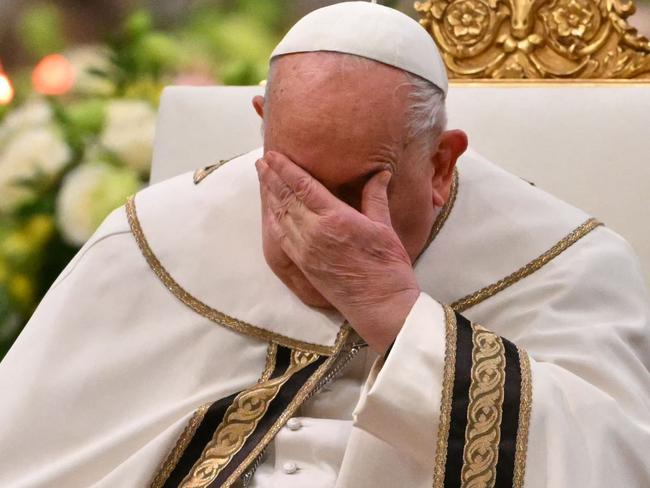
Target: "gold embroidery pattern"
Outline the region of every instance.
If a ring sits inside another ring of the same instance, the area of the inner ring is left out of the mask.
[[[206,403],[197,409],[184,430],[173,449],[165,460],[157,475],[151,485],[151,488],[162,488],[178,463],[183,453],[194,436],[206,413],[211,405],[211,403]],[[268,380],[275,368],[277,351],[277,345],[274,343],[269,343],[267,352],[265,368],[258,382],[259,383]]]
[[[445,470],[447,455],[453,392],[453,387],[455,376],[456,350],[457,337],[456,320],[454,311],[449,307],[445,305],[446,339],[443,378],[443,387],[441,399],[440,416],[435,460],[433,488],[444,488]]]
[[[180,286],[167,271],[155,255],[149,245],[137,216],[135,197],[127,199],[126,210],[129,224],[137,244],[150,267],[170,292],[178,299],[192,310],[214,322],[243,334],[257,338],[264,341],[274,342],[280,345],[290,348],[321,355],[330,356],[335,348],[296,340],[274,333],[227,315],[211,307],[197,299]]]
[[[242,153],[229,159],[220,160],[216,163],[196,170],[193,175],[193,181],[196,186],[202,181],[208,176],[215,171],[225,164],[239,157],[246,153]]]
[[[151,488],[162,488],[181,458],[183,453],[194,436],[196,432],[211,404],[207,403],[199,407],[192,416],[172,450],[164,461],[161,468],[151,484]]]
[[[225,161],[221,159],[218,163],[201,168],[196,170],[193,175],[193,181],[195,185],[197,185],[213,172],[219,168]]]
[[[346,323],[341,329],[337,337],[334,353],[312,374],[274,424],[246,458],[224,483],[221,488],[231,488],[237,481],[248,467],[262,452],[289,418],[293,416],[302,403],[310,396],[329,369],[333,366],[343,350],[350,336],[351,329]]]
[[[532,407],[532,383],[530,361],[528,354],[522,349],[518,348],[521,376],[519,418],[516,442],[515,461],[513,481],[513,488],[523,488],[524,484],[525,469],[529,427],[530,418]]]
[[[471,379],[467,417],[468,421],[465,434],[465,445],[463,455],[463,465],[461,473],[461,483],[463,488],[492,488],[496,480],[496,466],[497,466],[505,382],[505,348],[500,337],[478,325],[473,325],[473,341]]]
[[[460,299],[451,304],[451,307],[458,312],[462,312],[476,305],[500,292],[537,271],[596,228],[604,224],[593,218],[590,218],[559,241],[552,247],[535,259],[506,277],[498,281]]]
[[[255,429],[267,411],[270,403],[276,396],[283,385],[296,373],[305,367],[319,359],[317,354],[294,350],[291,354],[291,362],[285,373],[278,377],[258,384],[239,394],[225,412],[223,420],[216,430],[211,440],[205,448],[201,456],[190,472],[181,483],[181,488],[204,488],[214,481],[222,470],[242,447],[246,440]]]

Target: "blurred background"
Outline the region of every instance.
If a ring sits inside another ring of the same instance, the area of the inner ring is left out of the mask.
[[[147,182],[158,100],[164,85],[255,85],[266,77],[268,55],[289,26],[308,11],[338,1],[297,0],[0,0],[0,359],[6,353],[48,288],[104,218]],[[650,0],[637,2],[638,12],[630,21],[647,37],[650,33]],[[381,2],[415,17],[412,0],[385,0]]]

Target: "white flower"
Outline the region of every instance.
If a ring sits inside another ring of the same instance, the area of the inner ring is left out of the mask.
[[[88,71],[92,69],[109,72],[111,68],[108,49],[101,46],[91,45],[84,45],[84,46],[72,48],[64,53],[65,58],[70,62],[74,70],[75,80],[73,90],[77,93],[93,95],[109,95],[113,93],[114,87],[113,83],[108,79]]]
[[[0,126],[0,147],[2,147],[10,138],[19,132],[37,127],[41,127],[50,123],[52,119],[52,111],[49,105],[41,98],[33,98],[25,103],[21,106],[11,111],[5,118]]]
[[[66,241],[73,245],[80,246],[84,244],[110,212],[124,203],[127,197],[137,192],[140,186],[140,182],[136,173],[130,169],[117,167],[104,163],[85,163],[72,170],[65,178],[61,189],[57,197],[56,208],[57,223],[62,234]]]
[[[63,169],[70,159],[71,151],[53,126],[43,126],[21,131],[8,141],[0,155],[0,210],[8,210],[25,199],[29,194],[28,189],[18,183],[19,180],[30,179],[38,175],[49,177],[53,176]]]
[[[149,172],[152,155],[156,116],[155,110],[146,102],[135,100],[113,100],[107,107],[106,125],[101,138],[101,144],[107,149],[119,157],[126,165],[140,173]]]

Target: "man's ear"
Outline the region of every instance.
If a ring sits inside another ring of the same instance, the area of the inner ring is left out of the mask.
[[[432,181],[433,206],[441,207],[446,203],[449,198],[456,163],[458,159],[465,151],[468,145],[468,139],[466,133],[461,130],[451,130],[443,132],[439,139],[437,152],[433,155],[432,162],[434,166],[434,173]]]
[[[263,119],[264,117],[264,97],[257,95],[252,100],[252,104],[257,114]]]

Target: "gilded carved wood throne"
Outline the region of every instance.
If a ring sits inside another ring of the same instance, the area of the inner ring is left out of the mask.
[[[415,3],[415,8],[421,15],[421,24],[431,33],[441,50],[451,78],[492,79],[538,79],[542,78],[571,79],[619,79],[650,78],[650,41],[636,32],[626,19],[635,12],[634,2],[621,0],[429,0]]]

